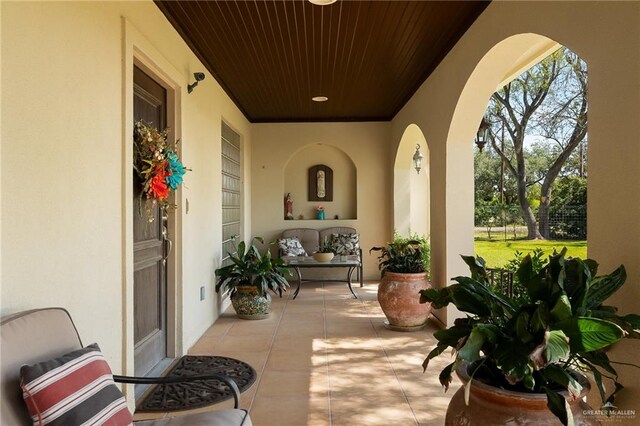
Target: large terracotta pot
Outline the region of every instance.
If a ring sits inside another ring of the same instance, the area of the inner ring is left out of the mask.
[[[464,400],[464,385],[470,380],[467,372],[468,364],[465,363],[455,371],[463,384],[452,398],[448,407],[445,420],[445,426],[459,426],[480,425],[484,426],[501,425],[510,425],[561,426],[559,419],[548,409],[546,394],[534,394],[510,391],[487,385],[476,380],[472,380],[468,406]],[[590,390],[589,381],[583,376],[576,373],[576,377],[583,388],[580,398],[569,402],[576,426],[601,425],[595,417],[583,414],[583,410],[592,410],[582,399]]]
[[[419,291],[430,287],[425,273],[405,273],[385,272],[378,286],[377,298],[388,321],[385,325],[392,330],[405,331],[413,331],[421,329],[426,323],[427,319],[431,312],[431,304],[427,303],[423,304],[419,303]]]
[[[256,287],[250,286],[238,286],[235,294],[231,298],[232,305],[234,308],[239,318],[252,320],[268,318],[271,300],[270,295],[260,296]]]

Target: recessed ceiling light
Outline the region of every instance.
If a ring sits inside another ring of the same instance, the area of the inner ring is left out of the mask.
[[[310,3],[317,5],[324,6],[332,4],[336,2],[338,0],[309,0]]]
[[[312,98],[312,101],[317,102],[324,102],[328,100],[329,99],[325,96],[316,96]]]

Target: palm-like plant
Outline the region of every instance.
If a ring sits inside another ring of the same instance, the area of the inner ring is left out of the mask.
[[[268,248],[263,255],[254,244],[254,240],[264,243],[263,239],[255,236],[248,248],[244,241],[237,244],[237,253],[228,253],[233,263],[224,267],[214,270],[217,280],[215,288],[218,293],[221,289],[233,298],[239,286],[253,286],[258,290],[258,294],[263,297],[268,297],[268,290],[281,295],[289,286],[285,276],[290,276],[291,272],[285,265],[283,260],[278,258],[272,258]]]
[[[451,347],[455,353],[455,360],[440,372],[440,382],[447,389],[452,380],[452,373],[464,362],[470,363],[470,377],[501,388],[520,391],[546,393],[548,407],[565,425],[572,422],[571,411],[566,409],[565,401],[559,390],[567,390],[570,397],[577,398],[582,388],[572,373],[573,369],[591,371],[603,401],[611,402],[622,386],[617,380],[617,374],[604,350],[622,338],[639,338],[640,316],[633,314],[619,316],[615,307],[604,304],[605,300],[617,291],[627,279],[623,265],[608,275],[596,276],[598,264],[593,260],[565,259],[566,250],[551,256],[547,265],[535,273],[530,255],[525,257],[516,273],[520,284],[526,289],[528,300],[510,298],[491,289],[488,284],[488,277],[483,258],[461,256],[471,269],[471,277],[454,277],[455,284],[442,289],[429,289],[421,291],[421,303],[431,302],[434,308],[441,308],[453,303],[459,310],[469,314],[466,318],[457,319],[452,327],[435,333],[438,344],[428,355],[423,364],[425,371],[430,360]],[[607,396],[602,381],[603,377],[608,377],[615,381],[615,390]]]

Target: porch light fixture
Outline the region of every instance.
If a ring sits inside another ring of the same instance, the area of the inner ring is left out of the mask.
[[[193,74],[196,81],[193,83],[188,85],[187,88],[189,94],[192,92],[195,87],[197,87],[199,82],[205,79],[205,74],[201,72],[197,72]]]
[[[316,97],[312,97],[312,101],[317,102],[324,102],[328,101],[328,97],[324,96],[314,96]]]
[[[413,156],[413,160],[414,166],[418,174],[420,173],[422,163],[424,156],[421,152],[420,150],[420,146],[418,143],[416,146],[416,150]]]
[[[490,125],[489,121],[483,116],[478,129],[475,142],[480,152],[482,152],[484,147],[488,140]]]
[[[315,5],[324,6],[332,4],[336,2],[338,0],[309,0],[309,2]]]

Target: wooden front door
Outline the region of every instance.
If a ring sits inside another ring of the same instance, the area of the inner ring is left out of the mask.
[[[153,221],[149,221],[144,205],[144,198],[140,199],[141,183],[134,172],[133,192],[134,200],[133,224],[134,244],[134,340],[135,344],[134,355],[134,368],[136,376],[144,376],[156,365],[167,356],[167,275],[166,261],[167,255],[166,244],[168,240],[167,229],[167,216],[163,217],[161,210],[157,205],[153,213]],[[134,120],[142,119],[161,130],[166,127],[167,108],[166,103],[166,90],[139,68],[134,67]]]

